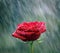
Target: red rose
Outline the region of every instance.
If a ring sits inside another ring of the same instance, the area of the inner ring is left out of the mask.
[[[16,30],[12,35],[12,36],[20,39],[24,41],[32,41],[36,40],[40,37],[41,33],[45,32],[46,31],[46,27],[44,22],[24,22],[20,24],[19,23]]]

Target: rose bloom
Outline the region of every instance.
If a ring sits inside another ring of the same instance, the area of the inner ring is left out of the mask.
[[[35,21],[37,22],[24,22],[20,24],[19,23],[15,31],[12,35],[12,36],[22,40],[23,41],[33,41],[38,39],[42,33],[46,31],[46,29],[45,22],[39,22]]]

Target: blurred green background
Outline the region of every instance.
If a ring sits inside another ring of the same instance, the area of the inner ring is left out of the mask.
[[[28,44],[23,43],[22,41],[16,38],[12,37],[12,35],[11,34],[15,31],[17,24],[25,21],[42,21],[46,22],[47,31],[41,35],[41,37],[40,38],[44,41],[41,43],[34,42],[34,53],[60,53],[60,0],[0,0],[0,53],[30,53],[30,49]]]

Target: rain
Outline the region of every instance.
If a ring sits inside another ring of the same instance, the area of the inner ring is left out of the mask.
[[[60,53],[60,0],[0,0],[0,53],[31,53],[30,50],[29,45],[25,43],[19,39],[12,37],[12,34],[15,30],[18,24],[23,22],[38,21],[42,21],[46,23],[46,32],[40,35],[42,36],[39,38],[42,42],[41,43],[37,42],[34,42],[33,46],[34,48],[34,53]]]

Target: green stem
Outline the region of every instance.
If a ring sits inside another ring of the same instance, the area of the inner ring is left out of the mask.
[[[33,51],[33,40],[30,45],[31,45],[31,53],[35,53]]]

